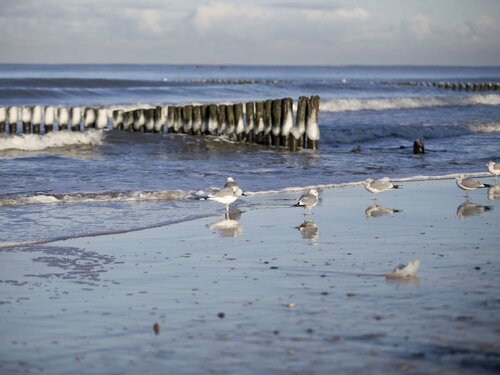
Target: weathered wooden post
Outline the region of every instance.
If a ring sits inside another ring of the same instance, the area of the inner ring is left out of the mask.
[[[272,123],[271,138],[271,144],[274,146],[280,146],[281,142],[280,136],[281,134],[281,124],[282,106],[282,102],[280,99],[272,100],[271,119]]]
[[[104,108],[98,108],[97,111],[96,123],[95,125],[97,129],[107,129],[108,127],[108,119],[107,110]]]
[[[23,133],[26,134],[30,133],[30,129],[32,113],[32,108],[28,106],[23,106],[22,109],[21,114],[21,118],[23,129]]]
[[[234,104],[234,113],[236,124],[235,135],[236,133],[236,140],[241,142],[244,138],[245,134],[245,127],[243,117],[243,104],[241,103],[236,103],[238,104]]]
[[[154,132],[157,133],[163,133],[163,129],[165,125],[166,119],[165,112],[165,108],[161,106],[156,106],[154,114]]]
[[[255,142],[259,144],[263,144],[264,142],[265,131],[264,114],[264,102],[260,101],[255,103],[255,121],[256,125],[255,132]]]
[[[154,131],[154,125],[155,109],[144,109],[143,112],[144,112],[145,122],[145,132],[150,133]]]
[[[264,135],[264,144],[267,145],[272,145],[272,101],[273,100],[269,99],[264,102],[264,122],[265,126]]]
[[[424,154],[425,152],[424,139],[422,138],[418,138],[420,139],[415,140],[413,144],[413,154]]]
[[[218,119],[218,108],[215,104],[211,104],[208,108],[208,126],[207,130],[208,134],[216,136],[218,131],[219,126]]]
[[[59,130],[67,130],[68,126],[69,116],[69,112],[67,108],[63,107],[62,107],[58,109],[58,114],[57,112],[58,118],[58,124]]]
[[[184,134],[193,134],[193,106],[191,105],[187,105],[183,107],[182,108],[182,119],[183,127],[182,129]]]
[[[134,123],[133,128],[135,132],[143,132],[145,131],[144,126],[146,121],[143,109],[137,109],[133,111],[134,115]]]
[[[246,125],[245,132],[246,142],[251,143],[255,142],[254,141],[255,117],[255,103],[253,102],[249,102],[245,103],[245,113]]]
[[[218,136],[222,136],[226,135],[227,128],[226,111],[226,105],[222,104],[218,106]]]
[[[293,132],[294,142],[293,149],[297,150],[296,149],[304,147],[305,143],[306,122],[307,114],[307,109],[308,97],[301,96],[298,100],[296,118],[296,126],[297,130]]]
[[[55,108],[51,106],[46,106],[44,112],[44,133],[46,134],[49,132],[53,131],[55,116]]]
[[[42,121],[43,113],[43,108],[39,105],[34,105],[32,111],[32,117],[31,121],[32,125],[32,132],[35,134],[40,134],[40,130]]]
[[[6,108],[4,107],[0,107],[0,134],[1,134],[5,133],[6,123]]]
[[[227,121],[226,136],[231,140],[235,140],[236,138],[235,130],[236,126],[235,125],[235,121],[234,106],[231,104],[227,105],[226,106],[226,117]]]
[[[202,130],[203,123],[202,120],[202,107],[199,105],[195,105],[197,106],[193,106],[193,113],[192,111],[193,116],[192,131],[194,135],[200,135],[203,133]]]
[[[134,116],[134,115],[133,111],[125,111],[123,115],[123,129],[124,131],[133,132]]]
[[[175,107],[173,106],[168,106],[167,111],[167,133],[173,133],[174,129],[175,115]]]
[[[95,128],[96,114],[96,110],[93,108],[85,108],[84,111],[84,117],[83,121],[84,129],[93,128]]]
[[[290,144],[291,140],[291,135],[290,133],[293,127],[293,100],[290,98],[284,98],[282,104],[282,117],[281,140],[281,145],[288,148]]]
[[[18,112],[18,108],[15,106],[9,106],[7,110],[7,121],[9,125],[9,133],[13,134],[17,133]]]
[[[183,127],[182,118],[182,108],[178,106],[176,106],[174,112],[174,127],[173,131],[174,133],[178,133],[182,131]]]
[[[82,119],[82,109],[79,107],[72,107],[70,108],[71,126],[71,130],[74,131],[80,131],[80,127]]]
[[[124,111],[119,109],[117,109],[112,112],[113,129],[123,129],[124,117]]]
[[[312,96],[308,102],[308,113],[306,126],[307,142],[307,147],[314,150],[318,149],[318,144],[320,136],[320,132],[318,122],[320,100],[320,96]]]
[[[208,125],[209,117],[208,110],[209,106],[207,104],[203,104],[202,106],[201,104],[201,115],[202,123],[201,130],[201,134],[208,134]]]

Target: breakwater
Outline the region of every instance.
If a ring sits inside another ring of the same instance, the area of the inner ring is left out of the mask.
[[[115,129],[129,132],[186,134],[196,136],[205,136],[222,137],[231,141],[285,147],[293,151],[303,148],[316,149],[320,138],[319,124],[318,124],[320,100],[319,96],[303,97],[298,98],[295,112],[293,98],[272,99],[231,104],[167,105],[160,105],[131,108],[108,107],[84,107],[74,106],[69,108],[53,106],[18,106],[0,107],[0,133],[19,134],[46,134],[53,131],[65,130],[72,131],[84,131],[88,129]]]
[[[443,89],[459,91],[500,91],[500,82],[445,82],[441,81],[437,82],[433,81],[392,81],[390,82],[381,82],[384,84],[396,85],[401,86],[413,86],[430,87],[434,87],[439,89]]]

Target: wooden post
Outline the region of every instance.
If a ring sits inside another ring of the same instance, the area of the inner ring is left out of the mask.
[[[244,138],[245,134],[245,129],[243,117],[243,104],[241,103],[236,103],[238,104],[234,104],[234,112],[236,124],[235,135],[236,133],[236,140],[241,142]]]
[[[117,109],[112,112],[113,129],[123,129],[124,117],[124,111],[120,109]]]
[[[226,136],[231,140],[235,140],[236,138],[235,129],[236,131],[235,121],[234,106],[231,104],[227,105],[226,106],[226,117],[227,121]]]
[[[18,108],[15,106],[9,106],[7,110],[7,121],[9,125],[9,133],[13,134],[17,133],[18,112]]]
[[[167,133],[173,133],[174,129],[175,115],[175,107],[173,106],[168,106],[167,109]]]
[[[32,111],[32,116],[31,120],[32,124],[32,132],[35,134],[40,134],[40,129],[42,121],[43,113],[43,108],[38,105],[34,105]]]
[[[123,130],[126,131],[131,132],[135,129],[133,129],[134,119],[134,115],[133,111],[125,111],[123,115]]]
[[[290,98],[284,98],[282,104],[282,117],[281,140],[281,146],[289,148],[291,141],[291,137],[292,137],[290,133],[293,127],[293,100]]]
[[[23,132],[24,134],[28,134],[30,133],[30,129],[32,113],[32,108],[28,106],[23,106],[22,108],[21,115],[21,119],[23,126]]]
[[[272,123],[271,138],[271,144],[274,146],[280,146],[281,142],[280,135],[281,137],[281,124],[282,106],[282,102],[280,99],[272,100],[272,108],[271,119]]]
[[[165,124],[166,120],[165,111],[165,107],[160,106],[156,106],[154,114],[154,132],[157,133],[163,133],[163,131]]]
[[[69,112],[67,108],[63,107],[62,107],[58,109],[58,124],[59,130],[67,130],[68,126],[69,116]]]
[[[143,109],[137,109],[133,111],[134,115],[134,123],[133,128],[135,132],[140,132],[144,133],[145,129],[144,124],[145,126],[146,121]]]
[[[208,125],[209,119],[208,110],[209,106],[205,104],[201,105],[201,115],[202,123],[201,130],[201,134],[208,134]]]
[[[4,107],[0,107],[0,134],[4,134],[5,133],[6,117],[6,108]]]
[[[303,148],[305,143],[306,121],[307,109],[308,97],[301,96],[298,100],[296,118],[296,126],[297,130],[293,132],[294,140],[295,144],[293,147],[293,149]]]
[[[96,110],[93,108],[85,108],[84,111],[83,119],[83,123],[84,129],[93,128],[95,127],[96,115]]]
[[[208,108],[208,128],[207,130],[208,134],[216,136],[218,131],[219,126],[218,117],[218,107],[214,104],[210,104]]]
[[[44,133],[47,134],[47,133],[52,131],[53,129],[55,117],[55,108],[51,106],[46,106],[44,112]]]
[[[418,138],[420,139],[415,140],[413,144],[413,154],[423,154],[425,153],[425,149],[424,140],[423,138]]]
[[[173,131],[174,133],[178,133],[182,131],[183,126],[182,122],[182,118],[181,107],[176,106],[175,108],[174,106],[174,127]]]
[[[260,101],[255,103],[255,121],[256,125],[255,132],[255,142],[259,144],[263,144],[264,142],[265,125],[264,120],[264,102]]]
[[[203,133],[202,130],[203,123],[202,118],[202,107],[199,105],[197,105],[193,107],[193,121],[192,130],[194,135],[200,135]]]
[[[318,122],[320,100],[320,96],[312,96],[308,102],[308,113],[306,126],[307,144],[307,148],[315,150],[318,148],[318,144],[320,137],[320,132]]]
[[[154,114],[155,110],[153,109],[145,109],[143,110],[144,118],[144,132],[149,133],[153,132],[154,128]]]
[[[98,107],[97,112],[95,127],[98,129],[107,129],[108,127],[108,120],[107,109],[105,108],[99,108]]]
[[[269,99],[264,102],[264,122],[265,126],[264,135],[264,144],[267,145],[272,145],[272,101],[273,100]]]
[[[72,131],[80,131],[80,127],[82,119],[82,111],[80,107],[71,107],[70,110],[71,123],[72,125],[71,127]]]
[[[188,134],[193,134],[193,106],[191,105],[187,105],[183,107],[182,108],[182,119],[183,127],[182,129],[183,133]]]
[[[226,105],[222,104],[218,106],[218,136],[222,136],[226,135],[227,128],[226,113]]]
[[[248,143],[253,143],[254,141],[255,118],[255,103],[253,102],[248,102],[246,103],[245,104],[245,109],[246,129],[245,127],[246,138],[245,138]]]

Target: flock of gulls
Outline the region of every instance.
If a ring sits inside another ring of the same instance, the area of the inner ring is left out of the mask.
[[[226,213],[229,213],[229,205],[237,200],[240,196],[245,195],[243,191],[232,177],[228,177],[223,188],[212,194],[208,195],[205,199],[217,202],[225,205]],[[390,190],[401,189],[403,185],[397,185],[392,183],[389,178],[375,179],[368,178],[362,182],[366,190],[373,194],[375,201],[378,194]],[[415,277],[420,265],[419,260],[415,260],[405,264],[401,264],[394,268],[392,272],[385,274],[385,277],[389,279],[402,279]],[[456,183],[458,187],[466,192],[467,200],[469,196],[469,192],[483,188],[491,188],[493,185],[483,183],[478,180],[471,177],[465,177],[465,175],[460,175],[456,177]],[[300,197],[293,207],[302,207],[309,210],[316,206],[319,200],[319,193],[317,189],[312,188]],[[496,179],[500,174],[500,164],[490,161],[487,165],[488,170]]]

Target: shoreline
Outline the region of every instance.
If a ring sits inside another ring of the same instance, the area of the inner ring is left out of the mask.
[[[403,189],[380,194],[376,204],[362,186],[351,189],[324,189],[311,215],[304,216],[304,209],[290,207],[300,195],[294,192],[248,196],[232,208],[230,220],[225,220],[222,206],[213,203],[218,215],[133,232],[72,239],[0,251],[0,371],[7,373],[34,371],[53,374],[74,373],[155,373],[162,372],[271,373],[310,372],[317,373],[373,371],[391,373],[494,373],[500,366],[499,328],[498,324],[500,271],[499,199],[489,200],[485,191],[471,192],[468,202],[452,180],[437,180],[405,183]],[[422,264],[415,280],[387,280],[383,275],[398,265],[418,258]]]

